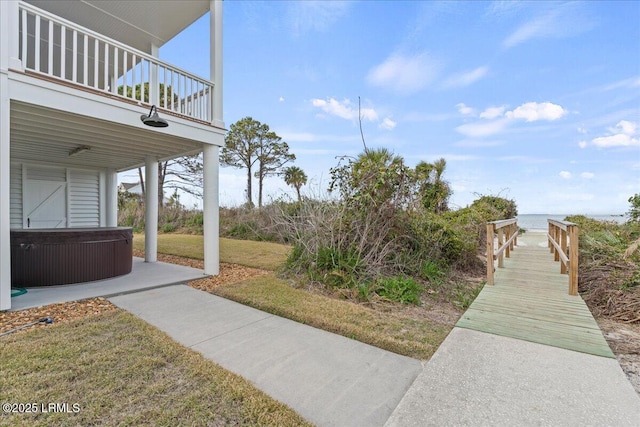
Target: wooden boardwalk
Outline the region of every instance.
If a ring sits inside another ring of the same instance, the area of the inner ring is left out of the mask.
[[[504,260],[504,268],[496,268],[494,285],[485,285],[480,294],[460,319],[456,326],[494,334],[606,357],[615,358],[590,311],[580,296],[568,296],[568,276],[560,273],[560,264],[553,261],[553,255],[548,251],[545,233],[526,233],[518,239],[518,245],[511,253],[511,257]]]

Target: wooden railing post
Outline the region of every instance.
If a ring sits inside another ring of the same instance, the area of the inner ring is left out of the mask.
[[[512,226],[510,225],[506,227],[505,228],[505,238],[507,242],[510,242],[510,239],[512,235]],[[512,245],[512,242],[507,245],[507,246],[505,250],[505,256],[506,258],[510,258],[510,253]]]
[[[548,225],[548,235],[552,237],[554,234],[553,230],[554,228],[553,224],[549,222]],[[553,254],[554,248],[552,244],[551,238],[548,239],[548,244],[549,252]]]
[[[560,230],[560,244],[561,250],[566,256],[567,252],[567,231],[563,230]],[[567,272],[567,267],[562,261],[560,264],[561,270],[561,274],[566,274]]]
[[[568,227],[569,237],[569,295],[578,295],[578,279],[579,239],[578,226],[574,225]]]
[[[502,248],[504,241],[504,230],[505,229],[501,228],[498,231],[498,248]],[[502,251],[498,255],[498,267],[503,269],[504,265],[504,256]]]
[[[486,232],[486,246],[487,268],[487,284],[492,285],[494,284],[494,239],[495,225],[488,222]]]

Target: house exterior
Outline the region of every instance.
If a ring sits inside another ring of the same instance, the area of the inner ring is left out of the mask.
[[[218,152],[225,135],[222,105],[222,0],[160,1],[156,2],[87,0],[1,0],[0,5],[0,311],[11,308],[11,259],[10,234],[12,229],[39,228],[86,228],[113,227],[117,225],[117,173],[142,166],[146,167],[146,183],[151,188],[156,187],[158,162],[202,151],[204,160],[204,194],[205,274],[218,274]],[[210,16],[209,51],[202,52],[203,61],[210,57],[210,77],[202,78],[158,59],[159,48],[208,12]],[[157,258],[157,192],[149,191],[146,195],[145,262],[155,262]],[[169,127],[147,127],[140,118],[149,114],[153,104]]]

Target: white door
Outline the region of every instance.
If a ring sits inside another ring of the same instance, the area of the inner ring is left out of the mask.
[[[66,205],[66,182],[56,182],[26,179],[25,188],[23,193],[24,199],[24,228],[65,228],[67,224]]]

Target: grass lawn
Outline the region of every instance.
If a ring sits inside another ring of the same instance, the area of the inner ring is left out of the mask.
[[[290,250],[288,246],[274,243],[220,238],[220,262],[237,264],[250,267],[274,270],[280,266],[286,259]],[[158,252],[166,254],[198,259],[203,259],[203,235],[166,234],[158,234]],[[133,247],[140,250],[144,250],[145,234],[135,234]]]
[[[297,288],[278,278],[273,274],[264,276],[214,288],[212,292],[218,295],[258,309],[348,337],[406,356],[422,359],[429,359],[453,326],[437,323],[423,316],[416,316],[416,311],[395,305],[395,309],[374,309],[358,304],[308,292]],[[291,248],[287,246],[274,243],[225,239],[220,238],[221,261],[272,270],[279,268],[284,262]],[[158,252],[179,256],[202,259],[202,235],[158,234]],[[144,235],[135,234],[134,247],[144,249]]]
[[[0,349],[0,358],[2,365],[0,380],[0,402],[37,403],[40,413],[4,414],[0,416],[0,426],[40,426],[115,425],[144,426],[209,425],[285,425],[289,426],[308,425],[301,417],[284,405],[272,399],[238,376],[205,359],[199,354],[176,343],[163,333],[121,310],[115,310],[94,317],[4,337]],[[39,404],[68,403],[68,413],[43,412]]]
[[[450,331],[450,327],[427,320],[413,317],[409,312],[376,310],[346,301],[339,300],[293,288],[283,280],[276,278],[272,273],[238,283],[218,287],[213,290],[214,294],[287,318],[367,343],[396,353],[420,359],[429,359]]]

